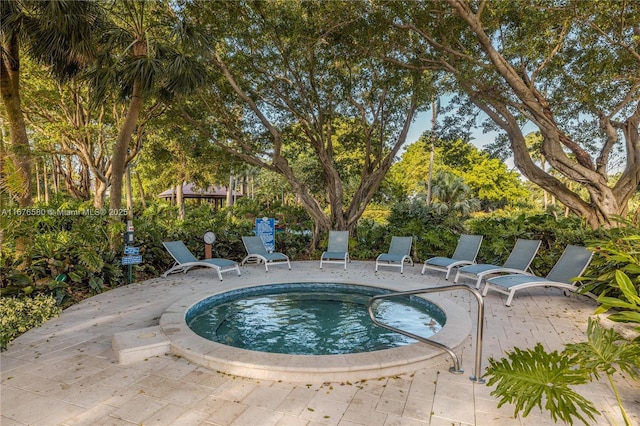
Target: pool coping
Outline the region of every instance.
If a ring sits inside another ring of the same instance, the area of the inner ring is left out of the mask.
[[[229,291],[220,289],[205,295],[199,294],[189,295],[169,306],[160,318],[160,330],[170,342],[171,353],[212,370],[229,374],[256,379],[299,382],[312,381],[325,381],[330,382],[367,380],[408,373],[419,369],[433,366],[447,361],[450,356],[441,350],[423,343],[416,343],[394,348],[364,353],[333,355],[292,355],[260,352],[237,348],[210,341],[198,335],[188,327],[185,317],[188,310],[202,300]],[[433,335],[430,339],[449,347],[454,351],[462,345],[471,334],[472,323],[468,311],[457,305],[445,297],[431,293],[426,299],[441,308],[448,319],[440,331]],[[397,291],[403,291],[396,285],[378,285],[370,283],[350,282],[343,280],[321,280],[328,283],[339,283],[391,289]],[[254,285],[241,286],[246,288],[258,285],[287,284],[286,282],[270,283],[266,282]],[[294,283],[320,282],[316,280],[298,280]]]

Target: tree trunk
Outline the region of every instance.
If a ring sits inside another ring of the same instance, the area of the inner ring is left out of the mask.
[[[90,174],[89,169],[86,165],[81,162],[80,165],[80,192],[81,198],[84,202],[91,198],[91,189],[90,191],[91,183],[91,178]]]
[[[229,175],[229,181],[228,186],[226,192],[226,206],[228,207],[232,205],[233,205],[233,195],[234,179],[233,175]]]
[[[144,190],[140,176],[138,172],[137,171],[135,175],[136,177],[137,184],[138,186],[140,199],[144,210],[147,206],[146,201]]]
[[[184,220],[185,216],[184,194],[183,191],[184,181],[181,180],[179,184],[176,187],[176,201],[178,208],[178,219],[180,220]]]
[[[126,166],[126,198],[127,214],[127,218],[129,221],[133,220],[133,203],[132,190],[131,173],[130,166]]]
[[[57,171],[59,167],[58,165],[59,161],[57,157],[58,156],[52,155],[51,158],[52,160],[51,177],[53,185],[54,193],[58,194],[60,190],[59,187],[59,176]]]
[[[18,185],[9,185],[7,188],[21,207],[27,207],[32,205],[31,185],[31,151],[21,104],[19,89],[20,79],[20,69],[19,44],[15,35],[2,48],[6,50],[3,54],[0,63],[0,93],[5,108],[7,120],[9,124],[9,149],[7,149],[8,156],[13,163],[18,179]]]
[[[104,204],[106,196],[106,193],[108,186],[107,182],[102,179],[96,177],[94,181],[95,189],[94,196],[93,205],[96,209],[100,209],[104,208]]]
[[[47,161],[43,162],[43,174],[44,192],[44,196],[45,204],[49,205],[50,199],[49,186],[48,182],[47,167],[46,162]]]
[[[110,210],[114,211],[118,211],[122,204],[122,187],[125,168],[129,151],[129,147],[143,103],[141,83],[137,79],[133,85],[132,94],[128,109],[123,123],[117,137],[111,161],[111,182],[110,205]]]
[[[41,203],[41,194],[40,177],[40,173],[38,165],[38,164],[37,160],[35,164],[36,182],[36,187],[37,201]]]

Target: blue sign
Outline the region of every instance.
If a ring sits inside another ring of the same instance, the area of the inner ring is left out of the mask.
[[[255,234],[261,238],[264,244],[267,251],[272,252],[275,250],[275,218],[265,218],[256,218]]]
[[[129,265],[142,263],[142,256],[140,255],[134,255],[130,256],[126,256],[122,257],[122,265]]]
[[[139,253],[139,247],[125,246],[124,250],[124,254],[129,255],[138,255]]]

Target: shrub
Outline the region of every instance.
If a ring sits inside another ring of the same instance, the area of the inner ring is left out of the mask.
[[[463,218],[456,214],[439,214],[428,207],[420,198],[406,202],[395,203],[388,218],[387,235],[386,243],[382,248],[387,250],[391,235],[414,237],[414,258],[423,259],[434,256],[450,256],[455,248],[460,234],[466,232]]]
[[[38,326],[49,319],[58,316],[62,310],[57,304],[54,298],[50,295],[38,294],[34,298],[24,297],[9,297],[3,298],[0,307],[0,350],[6,350],[8,343],[16,337],[30,329]]]
[[[62,202],[58,204],[43,205],[27,210],[34,214],[9,216],[2,248],[4,256],[0,268],[0,291],[2,295],[25,295],[45,293],[53,294],[58,304],[63,305],[121,284],[122,273],[117,250],[122,243],[120,235],[124,227],[124,223],[116,223],[103,214],[81,202]],[[68,283],[52,285],[55,277],[62,274],[68,277]]]
[[[636,293],[640,293],[640,228],[630,223],[624,223],[624,226],[611,230],[605,239],[601,239],[589,242],[589,246],[594,252],[594,256],[589,268],[585,272],[583,281],[585,284],[583,289],[597,295],[624,299],[624,295],[617,283],[616,276],[616,271],[620,271],[626,275],[635,289]]]
[[[531,265],[532,271],[539,276],[546,276],[568,244],[587,245],[587,241],[607,234],[608,230],[599,230],[595,231],[585,226],[579,218],[573,217],[556,219],[552,214],[522,214],[510,216],[503,216],[495,214],[468,220],[465,224],[471,233],[483,235],[483,242],[477,260],[482,263],[503,264],[518,238],[537,239],[542,241],[540,248]]]

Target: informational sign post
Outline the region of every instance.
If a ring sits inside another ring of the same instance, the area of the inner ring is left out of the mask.
[[[132,221],[127,221],[127,230],[123,233],[124,245],[125,243],[124,252],[125,256],[122,257],[121,264],[128,266],[128,272],[129,284],[133,283],[132,266],[133,265],[142,263],[142,255],[139,254],[139,248],[132,245],[134,242],[134,227]]]
[[[265,217],[261,218],[256,218],[255,234],[261,238],[264,244],[267,251],[272,252],[275,250],[275,218],[270,218]]]

